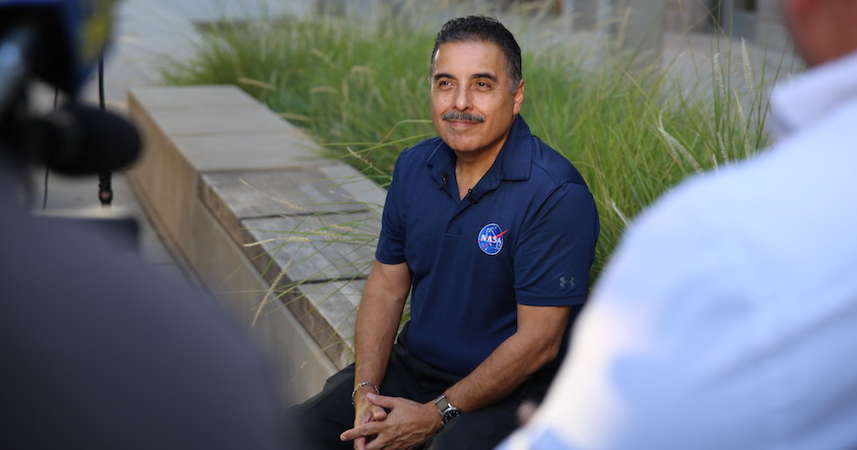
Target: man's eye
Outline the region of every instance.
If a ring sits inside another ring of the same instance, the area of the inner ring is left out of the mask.
[[[452,84],[447,80],[442,80],[438,82],[438,87],[448,87]]]
[[[490,84],[488,82],[484,81],[478,81],[477,80],[476,85],[478,88],[490,88]]]

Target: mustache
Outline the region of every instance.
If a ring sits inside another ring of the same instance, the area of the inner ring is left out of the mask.
[[[464,121],[482,123],[485,121],[484,117],[478,115],[455,111],[450,111],[442,115],[442,120],[447,121]]]

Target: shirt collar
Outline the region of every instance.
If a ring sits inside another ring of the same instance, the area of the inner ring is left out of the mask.
[[[529,179],[531,170],[533,151],[533,142],[532,135],[528,126],[522,116],[518,115],[514,121],[510,135],[505,144],[498,157],[501,161],[500,167],[502,180],[509,181],[523,181]]]
[[[772,130],[778,137],[784,137],[813,124],[840,105],[857,98],[857,50],[846,56],[812,69],[775,87],[771,97],[771,108]]]
[[[523,117],[518,115],[513,122],[509,136],[491,168],[482,178],[490,185],[499,184],[499,180],[508,181],[520,181],[529,179],[532,162],[532,135]],[[437,182],[442,185],[454,170],[455,155],[453,150],[439,138],[438,143],[426,159],[426,163],[430,167]]]

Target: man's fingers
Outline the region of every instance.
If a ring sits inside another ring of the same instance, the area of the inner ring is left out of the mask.
[[[385,419],[386,419],[387,415],[386,411],[383,408],[375,406],[372,408],[371,415],[371,420],[374,421],[381,421]]]
[[[360,415],[359,419],[355,425],[359,425],[364,424],[372,420],[373,415],[371,409],[367,409]]]
[[[382,427],[379,422],[370,422],[358,426],[343,432],[340,436],[341,441],[353,440],[359,437],[363,437],[376,435]]]
[[[390,443],[390,439],[380,435],[371,441],[367,442],[366,446],[366,450],[374,450],[383,449]]]
[[[399,399],[395,397],[390,397],[368,393],[367,393],[366,397],[371,404],[385,408],[389,409],[393,409]]]
[[[354,449],[357,450],[366,450],[366,438],[364,437],[359,437],[354,440]]]

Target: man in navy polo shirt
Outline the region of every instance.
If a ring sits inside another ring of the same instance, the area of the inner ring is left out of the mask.
[[[563,157],[531,134],[519,112],[524,99],[520,49],[511,33],[494,19],[473,16],[449,20],[438,34],[432,54],[431,89],[432,118],[439,135],[400,153],[388,192],[376,256],[356,318],[356,363],[330,378],[322,392],[294,410],[312,444],[320,448],[410,448],[428,444],[433,449],[491,449],[516,427],[516,409],[525,398],[542,398],[555,372],[572,320],[584,302],[599,228],[594,201],[580,173]],[[412,293],[410,320],[393,344],[408,293]]]

